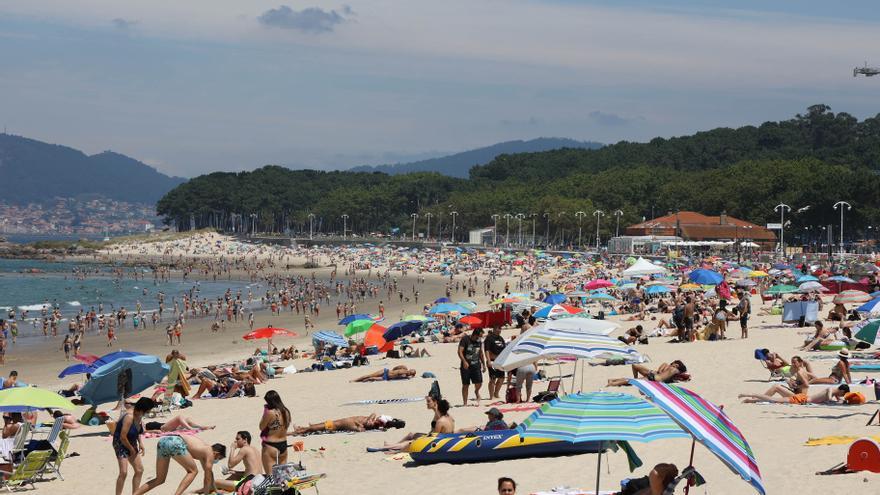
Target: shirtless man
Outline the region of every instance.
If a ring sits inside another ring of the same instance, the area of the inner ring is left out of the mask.
[[[383,369],[367,375],[365,375],[354,380],[351,382],[360,382],[383,381],[403,379],[408,379],[414,377],[416,374],[416,370],[410,369],[403,365],[398,365],[391,369]]]
[[[231,492],[235,490],[236,483],[247,476],[260,474],[262,468],[260,454],[251,444],[251,434],[247,431],[239,431],[236,435],[234,442],[230,445],[226,468],[223,473],[228,475],[227,479],[223,480],[214,480],[218,489]],[[237,471],[233,470],[240,463],[244,463],[244,471]]]
[[[846,394],[850,392],[849,385],[843,384],[836,388],[830,387],[825,387],[821,391],[811,394],[805,392],[794,394],[787,390],[781,387],[778,391],[785,390],[790,395],[779,394],[780,398],[773,395],[757,394],[739,394],[738,398],[742,399],[743,403],[771,402],[773,403],[796,404],[802,404],[813,403],[817,404],[828,403],[835,403],[843,401]]]
[[[182,466],[187,473],[179,484],[175,495],[183,494],[195,478],[200,464],[204,473],[203,487],[196,493],[215,493],[216,489],[212,468],[214,462],[224,458],[226,454],[226,447],[220,443],[210,446],[196,436],[189,435],[185,436],[170,435],[161,438],[157,446],[156,477],[138,488],[133,495],[141,495],[161,485],[166,481],[169,465],[172,458]]]
[[[323,432],[346,431],[360,432],[385,428],[401,428],[405,426],[405,422],[388,416],[373,414],[367,416],[354,416],[333,420],[329,420],[303,427],[298,427],[288,435],[294,436],[305,435],[310,433]]]
[[[643,377],[650,381],[656,381],[664,383],[669,383],[676,375],[687,372],[686,366],[679,360],[676,360],[671,363],[664,363],[659,366],[657,370],[651,370],[645,366],[640,364],[632,364],[633,378],[637,379]],[[608,379],[607,386],[624,386],[629,384],[629,378]]]

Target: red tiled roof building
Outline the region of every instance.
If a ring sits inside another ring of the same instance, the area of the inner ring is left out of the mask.
[[[749,240],[758,244],[764,249],[771,249],[775,246],[777,237],[774,232],[762,226],[728,216],[724,212],[719,216],[709,216],[689,211],[682,211],[631,225],[625,229],[626,235],[637,236],[677,236],[689,241],[726,241]]]

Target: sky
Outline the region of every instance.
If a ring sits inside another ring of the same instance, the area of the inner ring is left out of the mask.
[[[863,118],[880,114],[880,78],[852,78],[855,65],[880,65],[880,9],[871,1],[759,0],[448,0],[438,1],[340,0],[186,0],[2,0],[0,8],[0,124],[11,133],[96,153],[109,149],[137,158],[168,174],[189,177],[209,172],[250,170],[269,163],[323,169],[407,161],[475,148],[511,139],[563,137],[609,143],[681,135],[721,126],[733,127],[789,118],[818,102]]]

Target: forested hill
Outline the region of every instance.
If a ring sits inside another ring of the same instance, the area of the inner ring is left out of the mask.
[[[537,152],[567,148],[572,149],[596,149],[602,147],[601,143],[582,141],[564,138],[537,138],[528,141],[518,140],[504,142],[485,147],[441,157],[400,164],[371,166],[362,166],[349,169],[353,172],[381,172],[389,174],[400,174],[414,172],[435,172],[452,177],[467,178],[471,168],[477,165],[483,165],[503,154]]]
[[[157,205],[158,213],[181,228],[188,228],[193,217],[196,226],[230,227],[236,218],[257,214],[258,230],[306,229],[310,212],[322,231],[342,232],[342,215],[347,215],[347,225],[354,233],[412,229],[412,214],[417,213],[417,229],[425,233],[429,212],[433,220],[432,235],[440,228],[448,239],[451,212],[456,211],[458,239],[468,229],[492,224],[492,214],[503,215],[499,226],[506,229],[506,215],[522,214],[523,222],[552,232],[577,229],[576,211],[587,212],[581,226],[595,233],[595,218],[589,214],[600,208],[609,215],[601,224],[604,238],[613,231],[612,211],[622,210],[621,226],[640,221],[654,211],[661,214],[678,209],[713,214],[722,212],[758,223],[779,220],[772,208],[782,201],[803,212],[788,216],[793,228],[803,230],[837,222],[840,214],[831,207],[836,201],[847,200],[854,208],[847,212],[848,231],[854,234],[868,225],[880,225],[880,117],[859,121],[846,113],[833,113],[828,106],[817,105],[791,119],[735,129],[722,128],[671,139],[658,138],[646,143],[622,142],[595,150],[569,149],[532,153],[501,155],[485,165],[472,168],[469,179],[450,178],[434,173],[391,175],[375,173],[292,171],[279,167],[266,167],[252,172],[236,174],[217,173],[193,179],[170,192]],[[519,222],[515,217],[509,222],[515,229]]]
[[[55,197],[102,196],[107,198],[130,202],[153,203],[186,179],[164,175],[148,165],[126,156],[109,151],[90,156],[70,147],[51,144],[10,134],[0,133],[0,175],[3,181],[2,201],[22,204],[46,202]]]

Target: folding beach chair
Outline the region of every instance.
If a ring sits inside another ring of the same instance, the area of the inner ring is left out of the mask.
[[[29,453],[21,464],[17,465],[12,472],[0,470],[0,473],[10,476],[5,480],[0,480],[0,488],[5,488],[11,492],[14,488],[21,488],[27,486],[34,488],[34,483],[43,471],[53,452],[46,450],[41,451],[33,451]]]
[[[12,446],[9,452],[9,462],[14,465],[17,464],[17,460],[22,456],[26,449],[29,436],[31,432],[32,424],[26,421],[27,422],[22,423],[14,438]]]
[[[41,472],[39,478],[42,480],[47,471],[51,471],[55,473],[59,479],[64,480],[64,479],[60,472],[60,467],[66,455],[67,449],[68,451],[70,441],[69,432],[65,430],[61,432],[59,436],[60,440],[58,447],[50,458],[45,467]]]

